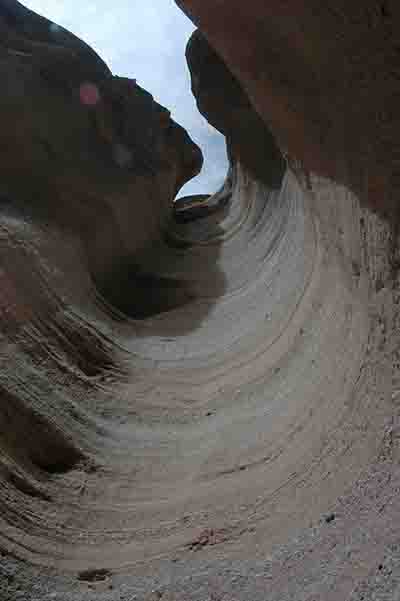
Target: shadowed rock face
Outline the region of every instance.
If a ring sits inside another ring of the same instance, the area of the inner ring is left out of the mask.
[[[400,10],[396,0],[365,0],[322,4],[316,0],[307,1],[267,2],[260,0],[221,2],[215,3],[210,0],[180,0],[176,2],[191,17],[237,78],[259,114],[291,156],[301,160],[305,169],[323,174],[350,185],[372,206],[384,212],[398,205],[399,181],[399,158],[398,111],[400,56],[398,45]]]
[[[237,79],[232,74],[217,54],[208,43],[206,38],[198,30],[193,33],[186,50],[186,56],[191,74],[192,88],[199,110],[208,121],[226,137],[228,152],[233,162],[240,160],[255,178],[274,188],[280,188],[286,167],[283,157],[265,123],[253,108]]]
[[[99,57],[73,36],[9,0],[1,0],[0,73],[3,85],[0,101],[0,599],[80,601],[173,600],[253,601],[398,599],[399,556],[400,420],[398,241],[394,227],[343,186],[304,169],[304,165],[359,186],[365,158],[357,156],[361,140],[352,138],[371,115],[371,106],[359,104],[353,124],[344,102],[350,94],[335,71],[321,69],[334,35],[326,25],[346,14],[346,26],[334,48],[348,84],[355,63],[346,61],[361,41],[377,44],[378,36],[360,37],[371,4],[356,17],[354,5],[328,9],[313,2],[249,3],[229,3],[187,0],[228,69],[198,32],[189,43],[188,55],[198,107],[228,138],[232,163],[224,187],[208,199],[201,195],[188,199],[189,212],[171,204],[178,188],[201,168],[201,152],[147,92],[128,79],[113,77]],[[278,133],[289,161],[286,172],[269,130]],[[367,89],[377,99],[369,63],[362,64]],[[322,143],[318,135],[333,128],[332,115],[338,118],[338,131]],[[387,166],[378,161],[369,181],[378,183]],[[366,157],[377,157],[381,142],[372,138]],[[381,3],[378,22],[396,9]],[[343,125],[349,125],[348,140],[340,137]]]
[[[0,73],[3,83],[0,105],[2,132],[0,143],[2,153],[0,194],[25,211],[45,222],[50,220],[78,234],[86,246],[93,277],[101,284],[106,281],[114,264],[123,259],[134,260],[135,254],[153,243],[162,221],[168,217],[176,191],[201,170],[202,153],[181,127],[172,121],[169,111],[156,103],[150,94],[138,86],[135,81],[113,76],[98,56],[77,38],[24,8],[17,2],[0,3],[0,25],[2,40],[0,51]]]

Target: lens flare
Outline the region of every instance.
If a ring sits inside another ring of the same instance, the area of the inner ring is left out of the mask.
[[[95,84],[88,82],[84,82],[86,83],[81,84],[79,92],[80,96],[81,103],[86,106],[94,106],[98,104],[101,99],[100,93],[98,88]]]

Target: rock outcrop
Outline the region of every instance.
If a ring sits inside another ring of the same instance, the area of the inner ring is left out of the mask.
[[[113,76],[98,56],[72,35],[12,1],[0,4],[0,22],[2,39],[0,68],[3,87],[0,103],[2,126],[1,146],[2,156],[0,194],[16,206],[45,222],[50,220],[78,235],[85,246],[93,278],[106,295],[109,290],[108,279],[112,271],[124,261],[132,264],[131,273],[141,270],[134,262],[139,253],[145,251],[159,234],[160,223],[166,220],[172,210],[173,200],[180,187],[200,171],[202,164],[201,152],[181,127],[172,121],[169,111],[156,103],[150,94],[138,86],[135,81]]]
[[[136,81],[114,77],[99,57],[74,36],[9,0],[0,0],[0,73],[3,84],[0,105],[0,601],[59,599],[63,601],[184,600],[239,601],[397,599],[399,570],[399,325],[398,241],[393,223],[381,216],[394,208],[395,158],[384,154],[397,143],[371,114],[385,103],[393,121],[397,113],[385,87],[380,98],[372,82],[372,62],[355,61],[373,57],[380,37],[385,58],[395,33],[365,35],[365,14],[393,24],[396,8],[381,2],[379,14],[341,2],[333,9],[312,3],[229,2],[217,2],[182,0],[208,38],[197,32],[187,46],[193,88],[201,112],[226,135],[232,163],[224,187],[212,196],[190,198],[188,211],[172,203],[179,188],[201,168],[201,152],[185,133]],[[354,80],[355,63],[365,77],[364,93]],[[344,24],[343,29],[328,30],[335,19]],[[346,105],[353,92],[358,105]],[[370,183],[362,185],[368,166]]]
[[[318,0],[305,1],[269,2],[258,0],[223,2],[214,3],[210,0],[177,0],[177,4],[186,11],[236,76],[256,110],[289,154],[302,162],[305,169],[325,175],[350,186],[372,207],[385,213],[397,208],[399,189],[399,126],[398,111],[400,56],[398,45],[400,10],[396,0],[361,0],[350,2],[343,0],[322,5]]]
[[[187,47],[186,55],[191,75],[192,91],[196,99],[199,110],[207,120],[211,124],[225,136],[229,155],[232,162],[240,161],[253,177],[273,188],[280,188],[286,168],[286,163],[265,123],[254,109],[239,83],[213,49],[209,45],[206,39],[198,29],[192,35]]]

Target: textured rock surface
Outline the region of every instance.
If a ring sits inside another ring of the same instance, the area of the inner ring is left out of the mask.
[[[113,77],[100,59],[75,38],[27,12],[17,3],[1,0],[3,43],[0,49],[0,67],[5,91],[0,97],[1,204],[0,209],[0,601],[96,601],[245,601],[397,599],[400,585],[399,542],[399,285],[397,243],[391,223],[367,209],[351,191],[314,173],[308,174],[292,160],[280,187],[264,178],[271,166],[270,156],[257,157],[257,177],[252,162],[246,169],[240,141],[232,130],[232,165],[224,187],[207,202],[221,209],[196,220],[175,220],[171,202],[180,185],[201,167],[201,153],[144,90],[127,80]],[[220,95],[206,76],[198,90],[201,109],[220,124]],[[247,36],[253,33],[245,14],[239,12],[225,23],[227,33],[242,16],[242,33],[256,70],[264,64]],[[297,134],[285,150],[305,162],[316,159],[312,127],[309,146]],[[288,113],[272,113],[268,123],[277,133],[293,124]],[[250,108],[234,80],[232,94],[246,124]],[[316,167],[334,166],[337,149],[332,142]],[[296,23],[307,25],[308,9],[297,4]],[[248,82],[230,56],[230,65],[245,90]],[[215,28],[227,4],[214,3]],[[229,79],[229,72],[214,56],[212,64]],[[285,23],[285,14],[277,6],[275,25]],[[302,38],[297,29],[285,37],[300,44]],[[300,110],[298,128],[306,128],[307,120]],[[292,77],[296,81],[298,64],[293,58]]]
[[[0,72],[3,83],[0,105],[2,123],[1,148],[2,156],[0,194],[45,222],[51,220],[79,235],[86,246],[92,274],[100,287],[107,292],[109,272],[123,260],[130,260],[151,245],[172,208],[172,201],[180,187],[201,169],[202,161],[201,152],[191,141],[185,131],[171,120],[168,111],[153,101],[151,95],[130,80],[113,76],[101,60],[85,45],[70,34],[28,11],[16,2],[0,4],[0,22],[2,38]]]
[[[213,49],[209,45],[206,38],[197,30],[192,35],[187,47],[186,55],[191,74],[192,88],[199,110],[211,124],[226,137],[228,152],[233,162],[240,161],[247,170],[257,179],[273,188],[277,188],[281,186],[286,167],[283,157],[266,125],[250,103],[245,93],[239,83]]]
[[[398,205],[399,183],[399,122],[398,111],[400,56],[398,45],[400,10],[397,0],[358,0],[350,3],[345,0],[322,4],[317,0],[292,0],[273,2],[261,0],[223,0],[216,3],[211,0],[177,0],[177,4],[190,15],[238,79],[258,112],[291,155],[300,160],[308,171],[314,171],[350,185],[364,200],[383,211]]]

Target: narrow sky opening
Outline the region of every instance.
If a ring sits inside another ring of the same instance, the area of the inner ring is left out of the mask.
[[[193,139],[202,149],[205,161],[202,173],[183,188],[178,196],[201,193],[214,193],[223,183],[227,169],[227,162],[224,138],[199,114],[190,87],[190,78],[185,58],[185,46],[194,26],[177,7],[173,0],[115,0],[111,3],[106,0],[22,0],[24,5],[69,30],[92,46],[107,63],[115,74],[136,79],[139,85],[151,93],[158,102],[170,110],[174,119],[187,130]]]

